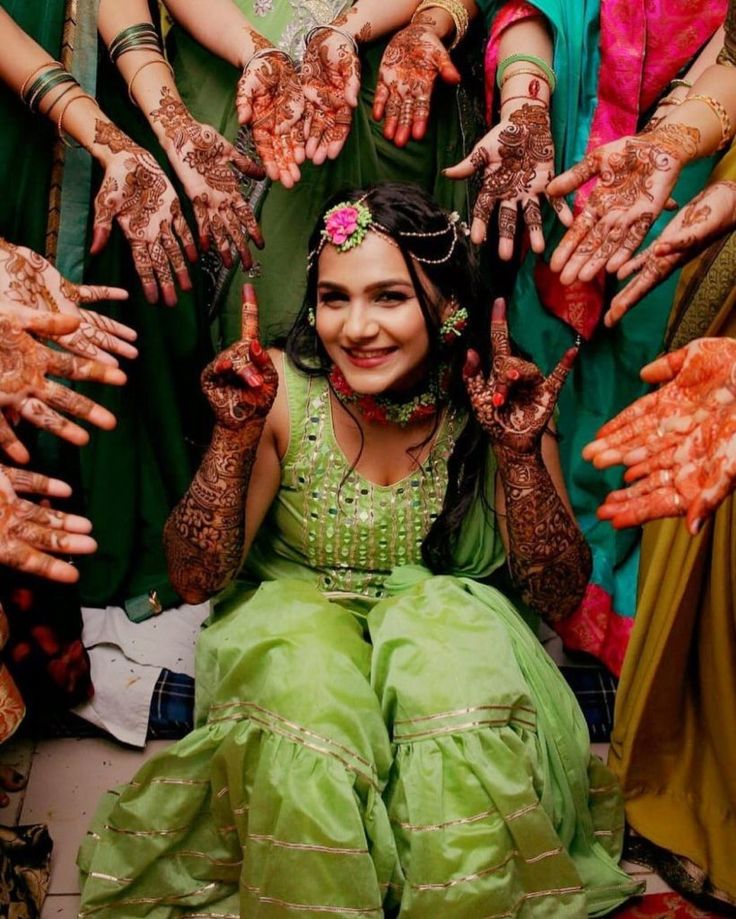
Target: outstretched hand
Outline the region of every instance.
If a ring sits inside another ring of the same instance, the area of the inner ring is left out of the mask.
[[[197,260],[197,250],[190,230],[182,213],[180,202],[170,182],[152,155],[134,142],[113,124],[97,119],[95,142],[110,151],[106,170],[94,204],[95,216],[91,254],[98,254],[105,246],[112,231],[113,219],[117,221],[130,246],[135,268],[140,278],[146,298],[152,304],[158,302],[159,288],[166,306],[174,306],[177,300],[174,276],[182,290],[189,291],[192,287],[184,255],[191,263]]]
[[[264,241],[252,210],[241,194],[237,172],[252,178],[264,178],[264,170],[248,157],[240,153],[213,127],[196,121],[183,103],[164,86],[158,108],[151,113],[153,121],[159,124],[164,135],[164,148],[192,203],[198,227],[200,249],[207,251],[213,242],[225,266],[230,269],[233,264],[231,246],[238,252],[244,269],[252,268],[252,259],[248,247],[248,239],[261,249]]]
[[[70,583],[78,580],[78,572],[73,566],[51,556],[50,552],[69,554],[88,554],[95,551],[97,543],[88,535],[92,528],[90,521],[85,518],[48,509],[18,497],[16,492],[22,492],[49,495],[68,496],[71,491],[63,482],[23,470],[0,466],[0,564],[53,580]]]
[[[335,159],[339,154],[350,132],[353,109],[357,107],[360,87],[360,62],[354,46],[347,35],[340,31],[324,26],[313,35],[305,51],[301,72],[301,83],[306,102],[304,132],[306,140],[305,154],[316,165],[321,165],[327,159]]]
[[[514,356],[511,352],[506,316],[506,306],[503,299],[497,299],[493,305],[491,319],[492,364],[488,376],[484,376],[477,352],[469,349],[463,373],[465,384],[477,419],[489,435],[494,446],[508,449],[519,454],[529,454],[535,451],[550,420],[560,392],[577,355],[577,348],[569,348],[547,378],[534,364]]]
[[[46,378],[49,374],[73,380],[93,380],[121,386],[126,380],[125,374],[118,368],[47,347],[34,339],[29,332],[45,336],[53,336],[70,332],[79,323],[74,317],[40,312],[27,308],[11,305],[0,307],[0,408],[12,410],[16,415],[75,444],[85,444],[89,438],[85,430],[62,416],[57,410],[76,415],[104,429],[115,427],[115,416],[90,399]],[[15,435],[4,415],[0,411],[0,447],[15,461],[25,463],[29,458],[28,452]]]
[[[694,535],[706,517],[732,489],[736,478],[736,341],[729,339],[699,339],[676,351],[659,358],[642,370],[642,378],[651,383],[665,383],[660,389],[639,399],[602,427],[596,440],[585,448],[582,455],[599,469],[622,463],[628,467],[624,477],[630,487],[611,493],[598,511],[600,519],[610,519],[615,527],[631,526],[661,517],[687,514],[688,527]]]
[[[258,35],[258,56],[247,64],[238,83],[236,105],[240,124],[251,126],[254,144],[271,181],[280,181],[289,189],[301,178],[299,166],[305,161],[305,144],[303,120],[305,104],[301,84],[293,63],[285,53],[271,47]]]
[[[550,264],[553,271],[559,272],[562,284],[591,281],[602,269],[615,273],[628,260],[644,239],[652,224],[666,207],[676,207],[669,196],[684,166],[696,153],[700,131],[683,124],[666,124],[640,135],[624,137],[600,147],[585,156],[584,160],[551,181],[547,193],[558,196],[575,191],[592,178],[598,180],[584,207],[555,249]]]
[[[635,276],[613,299],[610,308],[604,317],[605,324],[610,327],[617,322],[653,288],[667,278],[678,267],[695,257],[717,239],[736,228],[736,182],[722,181],[713,184],[702,191],[674,217],[656,240],[638,255],[624,263],[618,270],[619,280]]]
[[[138,351],[132,344],[138,336],[132,328],[82,306],[105,300],[125,301],[129,294],[123,289],[105,286],[77,285],[68,281],[44,258],[30,249],[0,239],[0,300],[32,309],[77,317],[73,332],[53,337],[70,352],[116,366],[118,362],[115,355],[127,358],[136,358]]]
[[[450,179],[465,179],[475,172],[482,172],[481,188],[474,208],[470,239],[478,245],[485,240],[489,221],[494,208],[498,205],[499,257],[508,261],[513,255],[517,223],[517,212],[520,207],[528,230],[532,250],[538,254],[544,250],[540,196],[545,196],[564,225],[569,226],[574,218],[564,198],[552,196],[549,188],[554,172],[554,149],[548,109],[542,105],[525,103],[497,125],[481,139],[467,158],[443,172]]]
[[[421,13],[411,24],[394,35],[385,49],[380,66],[373,106],[373,118],[379,122],[385,118],[384,137],[394,142],[397,147],[404,147],[410,139],[421,140],[426,132],[433,86],[438,77],[450,85],[459,84],[461,77],[445,47],[429,23],[421,21]]]
[[[242,320],[242,338],[217,356],[204,370],[202,376],[202,388],[214,412],[218,426],[234,430],[241,429],[252,420],[265,419],[269,412],[276,396],[278,381],[277,373],[269,355],[260,343],[258,308],[255,291],[252,285],[246,284],[243,289]]]

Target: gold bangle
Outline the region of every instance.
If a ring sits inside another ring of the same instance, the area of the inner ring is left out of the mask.
[[[68,100],[62,108],[57,121],[57,132],[60,139],[66,146],[71,148],[73,145],[65,138],[63,128],[63,120],[69,107],[78,100],[85,99],[92,101],[96,107],[97,105],[97,100],[89,94],[85,93],[82,93]],[[79,144],[80,147],[85,145]]]
[[[535,70],[525,68],[521,68],[511,72],[507,71],[504,75],[500,87],[501,90],[509,80],[520,75],[527,75],[535,77],[544,81],[551,90],[551,82],[546,74],[541,71],[541,69]]]
[[[26,77],[21,86],[19,92],[21,99],[23,99],[29,83],[39,72],[46,68],[55,67],[63,68],[63,65],[59,61],[53,60],[51,61],[47,61],[37,67]]]
[[[500,101],[500,106],[501,108],[509,102],[514,100],[525,99],[531,102],[539,104],[547,110],[549,109],[548,103],[544,100],[537,97],[526,95],[514,95]]]
[[[721,149],[727,145],[733,136],[733,130],[730,118],[725,108],[720,101],[711,96],[697,93],[687,96],[685,102],[698,101],[708,106],[713,113],[718,119],[720,123],[722,134],[721,141],[717,149]]]
[[[173,68],[169,62],[162,57],[158,57],[158,58],[147,61],[140,65],[131,78],[128,84],[128,93],[130,100],[133,105],[138,105],[133,95],[133,86],[137,77],[145,68],[155,64],[161,64],[167,67],[171,75],[172,79],[175,79]]]
[[[453,50],[463,38],[467,31],[469,26],[469,16],[467,11],[460,0],[422,0],[416,9],[412,17],[412,22],[418,14],[427,10],[433,7],[443,9],[451,18],[454,24],[455,30],[455,37],[447,50]]]

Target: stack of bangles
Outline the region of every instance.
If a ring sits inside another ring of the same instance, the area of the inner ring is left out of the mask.
[[[164,56],[162,43],[156,30],[150,21],[133,25],[123,30],[114,37],[109,46],[109,53],[112,64],[117,64],[121,56],[131,51],[146,51],[154,53],[155,57],[145,61],[134,72],[128,83],[128,94],[132,104],[137,104],[133,94],[133,86],[139,74],[146,68],[155,64],[166,66],[174,79],[173,69]]]
[[[57,61],[48,61],[33,70],[25,80],[20,89],[20,97],[33,113],[40,112],[40,104],[53,90],[63,86],[63,90],[52,100],[45,114],[50,116],[52,109],[74,90],[80,90],[79,93],[67,99],[60,109],[56,122],[58,135],[66,146],[72,146],[63,134],[63,121],[69,107],[80,99],[86,99],[97,105],[96,100],[88,94],[81,91],[81,87],[75,78]]]
[[[154,51],[163,57],[163,48],[157,32],[151,23],[140,23],[122,30],[111,42],[108,49],[111,62],[115,64],[122,55],[131,51],[148,49]]]
[[[497,86],[502,89],[507,81],[521,74],[529,74],[543,80],[548,86],[552,95],[555,91],[557,83],[557,78],[555,73],[548,63],[541,58],[531,54],[520,53],[508,56],[499,63],[497,70]],[[511,72],[507,72],[511,66],[518,63],[530,64],[536,69],[517,68]]]
[[[443,10],[449,15],[453,22],[454,26],[454,38],[448,50],[453,50],[465,36],[469,26],[469,15],[463,4],[457,0],[422,0],[416,9],[411,21],[421,13],[431,8],[438,8]]]

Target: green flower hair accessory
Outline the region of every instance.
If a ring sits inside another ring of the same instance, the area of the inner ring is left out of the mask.
[[[373,222],[373,217],[368,207],[360,202],[343,202],[330,209],[325,215],[325,228],[322,232],[322,237],[334,246],[341,252],[346,252],[361,244]]]

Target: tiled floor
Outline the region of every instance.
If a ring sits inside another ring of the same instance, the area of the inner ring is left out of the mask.
[[[2,817],[7,823],[47,823],[54,845],[49,895],[43,908],[42,919],[76,919],[79,905],[79,882],[75,859],[80,842],[86,832],[97,801],[106,790],[130,779],[140,764],[169,743],[162,741],[150,742],[144,751],[124,747],[112,741],[86,738],[41,741],[34,749],[30,741],[12,741],[0,751],[0,762],[10,764],[22,772],[30,772],[26,790],[10,796],[10,806]]]
[[[47,823],[54,843],[50,889],[42,914],[42,919],[76,919],[79,902],[79,884],[75,860],[78,846],[86,831],[97,801],[106,790],[131,778],[137,767],[157,751],[168,745],[166,741],[149,742],[144,752],[124,747],[114,742],[100,739],[60,739],[39,742],[35,747],[29,740],[12,741],[0,750],[0,763],[12,765],[19,771],[30,774],[25,791],[11,795],[11,802],[2,819],[7,823]],[[646,881],[648,894],[669,890],[661,879],[636,865],[624,865],[630,873]],[[604,759],[607,753],[607,744],[595,744],[592,749]]]

